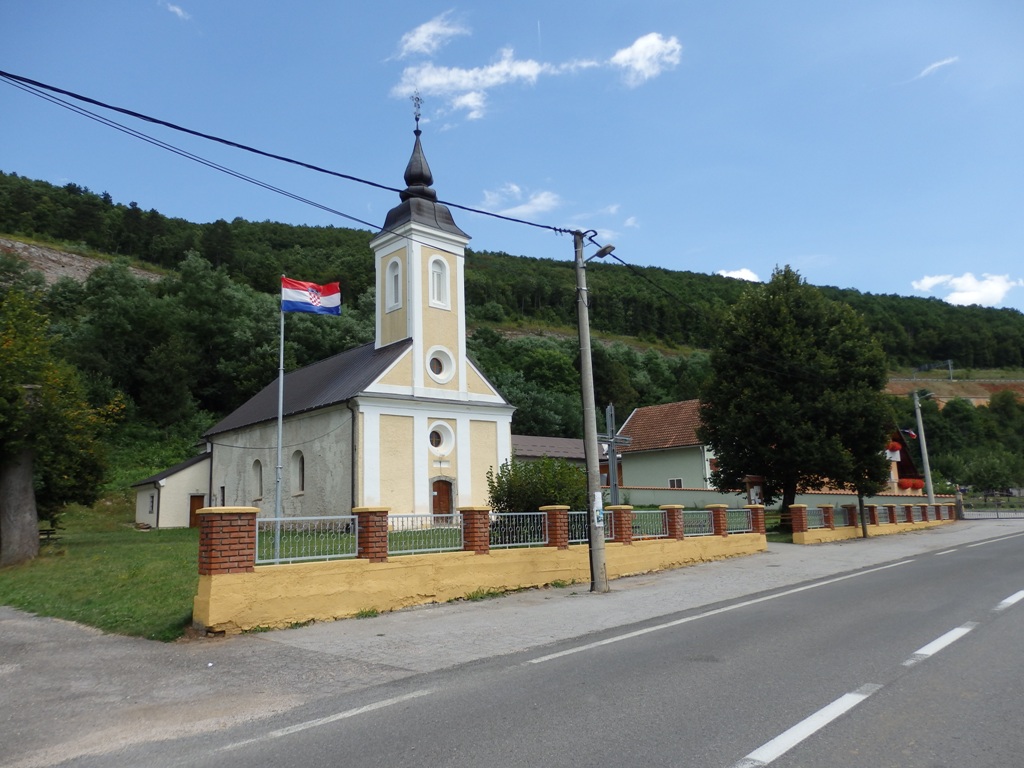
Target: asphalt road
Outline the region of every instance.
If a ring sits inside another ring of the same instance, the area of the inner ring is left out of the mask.
[[[930,533],[811,548],[777,548],[769,555],[699,567],[622,584],[613,596],[573,595],[572,590],[394,616],[397,621],[345,622],[206,646],[207,657],[231,648],[213,664],[250,661],[249,683],[265,673],[277,707],[226,720],[217,728],[172,728],[158,737],[118,739],[109,728],[110,748],[25,750],[26,725],[13,732],[18,750],[10,765],[134,766],[279,766],[744,766],[1016,766],[1024,740],[1016,721],[1024,703],[1021,666],[1016,657],[1024,616],[1024,524],[1014,523],[956,525]],[[181,670],[183,685],[193,690],[197,646],[151,658],[153,682],[173,686],[160,667]],[[222,698],[225,716],[239,705],[230,687],[233,670],[190,702],[197,721]],[[189,716],[143,703],[137,721]],[[305,675],[289,687],[279,684],[283,669]],[[0,642],[7,635],[0,613]]]

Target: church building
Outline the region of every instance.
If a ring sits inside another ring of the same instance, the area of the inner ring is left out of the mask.
[[[462,506],[484,506],[487,499],[486,473],[510,459],[512,407],[467,357],[464,294],[464,255],[469,236],[456,225],[449,209],[437,201],[432,175],[422,149],[417,119],[414,148],[405,173],[406,188],[371,243],[376,267],[376,340],[285,375],[282,456],[282,514],[287,517],[349,514],[353,507],[388,507],[393,514],[426,513],[447,514]],[[262,517],[275,514],[277,402],[278,383],[276,379],[205,434],[210,454],[210,505],[260,507]]]

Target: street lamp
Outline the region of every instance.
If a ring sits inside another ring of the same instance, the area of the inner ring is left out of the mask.
[[[588,531],[591,577],[591,591],[604,593],[609,591],[605,557],[604,523],[600,486],[599,449],[598,445],[589,320],[589,296],[586,283],[585,262],[583,257],[584,237],[596,235],[593,231],[584,232],[573,231],[577,290],[578,328],[580,348],[581,390],[583,406],[584,444],[587,474],[588,506]],[[591,258],[603,258],[614,250],[614,246],[607,245],[600,248]]]
[[[914,404],[922,457],[925,480],[925,487],[929,505],[934,504],[934,493],[930,469],[927,446],[922,417],[918,392],[915,390],[913,394]],[[927,398],[932,397],[933,393],[926,393],[924,397]]]

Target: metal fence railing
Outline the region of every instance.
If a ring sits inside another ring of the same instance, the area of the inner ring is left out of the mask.
[[[753,532],[753,518],[751,509],[739,508],[737,509],[727,509],[726,513],[727,533],[746,533]]]
[[[923,522],[923,515],[922,506],[918,504],[911,505],[912,520],[915,522]]]
[[[548,540],[547,525],[547,515],[543,512],[528,512],[524,513],[491,513],[490,518],[490,545],[491,549],[502,548],[542,546],[546,545]]]
[[[306,561],[354,558],[357,553],[357,517],[349,515],[344,516],[312,517],[256,518],[256,564],[275,564]]]
[[[807,526],[808,530],[815,529],[821,529],[826,527],[824,511],[821,507],[808,507],[806,511],[807,517]]]
[[[664,510],[634,510],[632,514],[632,538],[636,540],[641,539],[666,538],[668,534],[667,516]]]
[[[580,544],[589,542],[589,511],[568,511],[569,544]],[[604,523],[604,537],[606,541],[614,540],[614,516],[606,512],[603,517]]]
[[[461,515],[455,514],[442,515],[422,514],[388,515],[388,555],[395,555],[450,551],[457,551],[463,549],[463,528]]]
[[[833,507],[833,520],[835,527],[844,527],[852,525],[850,519],[850,510],[839,506]]]
[[[687,537],[698,536],[707,536],[714,535],[714,527],[713,512],[710,510],[702,510],[690,511],[684,510],[682,514],[683,515],[684,535]]]

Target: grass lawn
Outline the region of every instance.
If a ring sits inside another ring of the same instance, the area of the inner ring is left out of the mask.
[[[108,632],[165,641],[180,638],[191,621],[192,603],[197,587],[198,529],[137,531],[133,527],[133,500],[126,498],[97,503],[93,508],[73,507],[61,518],[61,541],[41,546],[40,556],[27,564],[0,569],[0,603],[38,614],[80,622]]]

